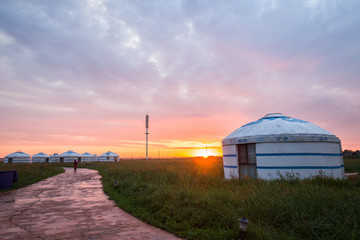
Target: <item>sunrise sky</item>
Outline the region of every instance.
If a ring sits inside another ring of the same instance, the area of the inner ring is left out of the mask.
[[[314,123],[337,135],[342,141],[343,149],[360,149],[360,0],[339,0],[279,1],[275,0],[213,1],[178,0],[126,1],[115,0],[103,1],[35,1],[2,0],[0,6],[0,158],[19,149],[32,155],[42,151],[49,154],[60,153],[70,150],[100,154],[109,150],[118,153],[122,157],[145,157],[145,115],[148,109],[150,117],[150,157],[173,157],[202,155],[207,146],[209,155],[221,155],[221,140],[238,127],[262,117],[268,113],[277,112]]]

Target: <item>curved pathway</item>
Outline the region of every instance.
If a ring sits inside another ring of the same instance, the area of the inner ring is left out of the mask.
[[[115,206],[114,202],[110,200],[103,192],[99,174],[95,170],[83,169],[78,169],[75,174],[71,168],[64,168],[66,172],[23,188],[3,193],[0,193],[0,239],[7,239],[117,239],[152,239],[156,240],[167,239],[180,239],[173,235],[145,223],[139,220]]]

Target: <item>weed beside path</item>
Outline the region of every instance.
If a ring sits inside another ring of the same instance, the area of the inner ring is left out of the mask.
[[[37,182],[47,178],[65,172],[61,164],[53,163],[34,163],[30,164],[0,164],[0,170],[17,170],[18,174],[18,182],[14,183],[12,188],[2,189],[0,192],[3,192],[11,190],[20,188]]]
[[[222,159],[218,158],[199,159],[137,160],[120,161],[119,163],[96,163],[80,164],[81,167],[97,169],[102,176],[102,182],[106,193],[115,201],[118,206],[135,216],[151,224],[188,239],[238,239],[238,218],[246,216],[250,222],[248,233],[248,239],[360,239],[360,177],[355,177],[348,180],[340,180],[317,178],[310,180],[277,180],[273,181],[251,180],[244,181],[234,180],[225,180],[223,176]],[[114,188],[114,181],[118,181],[117,189]]]

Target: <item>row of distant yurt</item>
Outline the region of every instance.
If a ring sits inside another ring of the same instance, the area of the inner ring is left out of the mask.
[[[110,151],[104,153],[99,156],[90,154],[86,152],[87,153],[80,154],[70,150],[61,154],[60,155],[56,153],[52,155],[48,155],[41,152],[32,156],[32,157],[28,154],[18,151],[5,156],[4,163],[24,163],[47,162],[73,162],[75,159],[79,162],[94,162],[98,161],[107,162],[115,162],[119,160],[119,155]]]
[[[12,153],[6,156],[5,155],[4,163],[31,163],[31,156],[28,154],[24,153],[20,151],[19,151]]]

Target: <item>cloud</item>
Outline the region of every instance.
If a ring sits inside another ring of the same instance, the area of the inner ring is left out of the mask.
[[[5,113],[1,121],[1,137],[6,139],[8,134],[20,129],[24,132],[17,137],[44,141],[47,134],[59,134],[85,136],[87,138],[71,138],[78,144],[92,139],[99,145],[101,141],[115,143],[116,139],[137,141],[143,138],[143,116],[147,108],[156,119],[155,128],[163,133],[157,135],[156,142],[178,138],[187,143],[205,136],[214,141],[235,128],[271,112],[281,111],[306,120],[324,122],[340,134],[347,131],[337,123],[347,120],[356,123],[360,118],[358,111],[360,99],[356,93],[360,90],[358,66],[360,62],[359,2],[355,1],[244,1],[240,2],[196,1],[104,1],[80,1],[43,2],[3,1],[0,7],[0,111]],[[39,124],[35,131],[31,131],[33,124]],[[346,132],[345,137],[351,139],[350,135]]]

